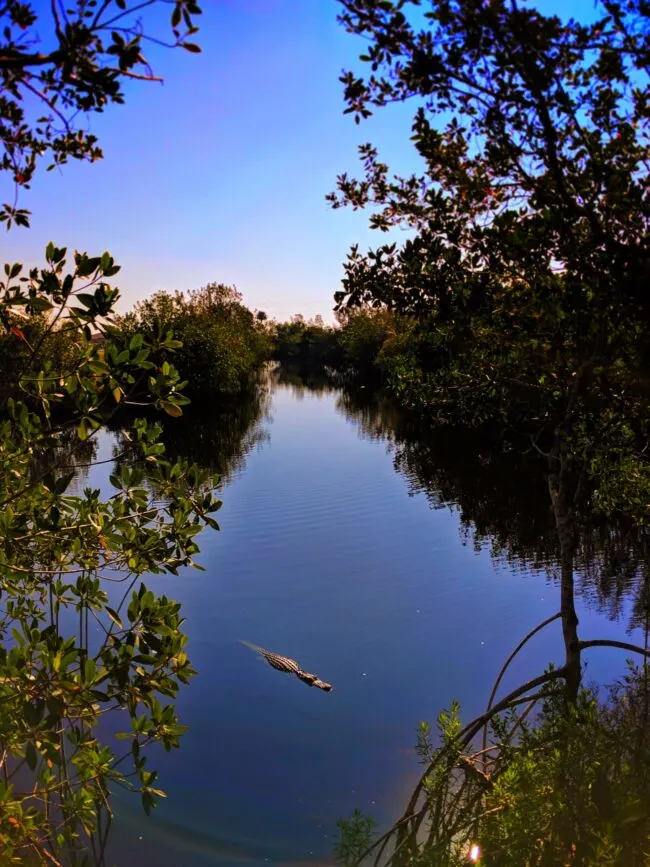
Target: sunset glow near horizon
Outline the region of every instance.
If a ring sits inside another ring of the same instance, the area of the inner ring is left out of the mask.
[[[203,0],[196,41],[203,47],[201,55],[155,48],[147,54],[163,84],[133,82],[126,89],[126,104],[91,117],[91,129],[98,136],[106,158],[96,164],[72,163],[59,171],[37,173],[31,190],[21,192],[20,205],[32,210],[31,229],[15,229],[4,235],[3,260],[41,265],[47,241],[96,254],[108,249],[122,269],[113,282],[122,290],[121,311],[159,289],[187,291],[214,281],[238,286],[248,307],[265,310],[269,316],[284,320],[294,313],[331,318],[333,293],[339,288],[346,253],[355,242],[363,249],[383,243],[387,236],[367,230],[367,213],[331,209],[325,200],[340,172],[358,173],[357,145],[372,140],[393,170],[404,173],[417,169],[418,161],[408,137],[413,105],[391,107],[358,126],[344,111],[340,71],[355,66],[364,44],[337,24],[338,0]],[[543,0],[542,9],[587,20],[595,15],[593,0]],[[2,178],[2,201],[13,201],[13,187],[6,172]]]

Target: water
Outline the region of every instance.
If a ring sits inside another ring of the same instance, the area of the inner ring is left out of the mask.
[[[138,798],[118,797],[111,864],[165,867],[242,864],[331,865],[337,820],[359,806],[385,826],[400,813],[419,771],[413,748],[418,720],[431,720],[456,697],[467,720],[482,710],[502,662],[527,631],[559,609],[558,589],[550,576],[529,566],[544,553],[547,504],[534,502],[523,477],[481,490],[476,474],[477,451],[457,451],[453,463],[441,445],[439,464],[430,441],[410,439],[400,429],[405,421],[391,408],[329,388],[310,389],[297,382],[271,382],[267,399],[259,396],[232,416],[178,426],[170,439],[175,450],[189,452],[223,471],[221,532],[205,531],[200,540],[205,571],[153,578],[149,584],[183,602],[191,658],[200,675],[181,694],[178,704],[182,721],[191,727],[178,751],[151,759],[169,796],[148,819],[140,810]],[[625,637],[631,603],[620,602],[614,620],[602,612],[610,590],[602,587],[579,599],[582,637]],[[505,679],[505,691],[563,657],[559,627],[555,622],[529,644]],[[324,693],[272,669],[238,640],[244,639],[291,657],[335,687]],[[622,673],[625,654],[596,648],[589,657],[588,676],[605,682]],[[506,523],[514,504],[506,489],[529,506],[519,531]],[[104,487],[111,463],[92,469],[90,482]],[[110,457],[114,435],[104,433],[97,458]]]

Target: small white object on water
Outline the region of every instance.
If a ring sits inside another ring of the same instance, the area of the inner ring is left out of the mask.
[[[362,672],[362,676],[364,676],[364,677],[368,675],[364,672],[363,674]]]

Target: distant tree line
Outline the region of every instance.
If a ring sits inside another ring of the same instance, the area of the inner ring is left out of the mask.
[[[273,348],[273,357],[283,363],[297,366],[305,371],[311,371],[328,369],[374,383],[384,382],[388,384],[391,368],[390,357],[397,349],[400,339],[398,335],[399,321],[389,310],[358,309],[338,311],[336,325],[326,325],[320,316],[308,321],[299,315],[293,316],[289,322],[274,323],[272,328]]]

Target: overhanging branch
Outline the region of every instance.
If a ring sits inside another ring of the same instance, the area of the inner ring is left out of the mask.
[[[601,640],[580,641],[580,650],[591,648],[589,647],[612,647],[628,651],[642,655],[650,659],[650,650],[644,648],[640,646],[625,642],[601,639]]]

